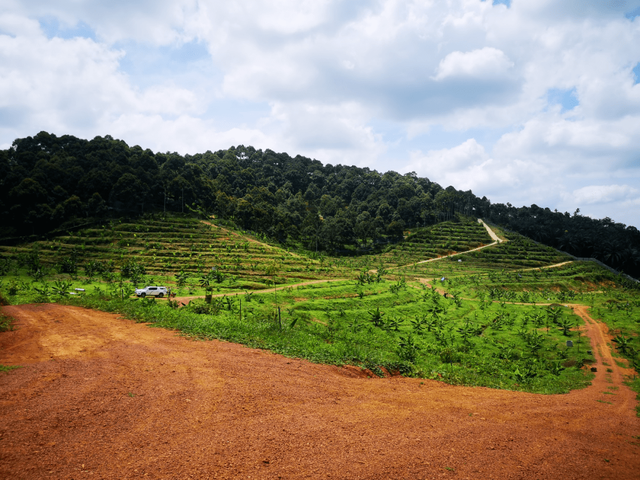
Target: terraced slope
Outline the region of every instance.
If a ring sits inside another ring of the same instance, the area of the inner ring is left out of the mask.
[[[485,249],[465,253],[436,262],[431,262],[408,265],[400,270],[404,273],[427,276],[450,275],[484,273],[492,271],[538,269],[574,260],[569,255],[563,254],[552,248],[537,243],[525,237],[515,233],[502,234],[508,240]]]
[[[468,251],[493,242],[491,238],[482,224],[478,223],[476,219],[462,217],[459,221],[444,222],[433,226],[422,228],[410,233],[404,241],[393,247],[386,253],[380,256],[383,262],[393,267],[405,265],[436,258],[456,253]]]
[[[322,265],[319,261],[262,243],[251,237],[236,233],[219,226],[189,218],[153,216],[134,223],[122,222],[106,223],[100,228],[89,228],[52,239],[18,247],[0,247],[0,255],[13,257],[26,256],[37,250],[41,263],[52,266],[68,259],[78,267],[93,261],[119,269],[127,262],[135,262],[144,266],[147,273],[162,274],[176,273],[182,271],[189,273],[201,273],[215,267],[222,272],[242,278],[260,279],[276,275],[294,279],[317,279],[340,274],[339,269],[334,266]]]

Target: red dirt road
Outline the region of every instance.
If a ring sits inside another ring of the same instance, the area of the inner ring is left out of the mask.
[[[111,479],[134,478],[307,478],[388,479],[441,478],[638,479],[640,475],[640,438],[640,420],[634,415],[635,394],[621,383],[622,370],[613,363],[600,325],[587,319],[587,333],[599,344],[598,373],[592,387],[565,395],[547,396],[480,388],[454,387],[433,381],[399,378],[368,378],[358,369],[317,365],[219,341],[194,341],[177,336],[175,332],[152,328],[102,312],[56,305],[6,306],[3,311],[17,319],[17,330],[0,334],[0,363],[26,366],[0,376],[0,478],[92,478]],[[612,373],[606,373],[602,358],[611,365]]]

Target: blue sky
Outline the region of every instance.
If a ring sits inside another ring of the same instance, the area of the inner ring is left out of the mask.
[[[230,3],[211,0],[150,0],[101,2],[96,0],[2,0],[0,10],[0,148],[8,148],[14,139],[45,131],[88,138],[108,134],[151,150],[196,153],[241,144],[308,156],[326,163],[363,165],[381,171],[415,172],[436,182],[517,206],[535,204],[599,218],[607,217],[640,228],[640,0],[452,0],[437,2],[422,0],[238,0]]]

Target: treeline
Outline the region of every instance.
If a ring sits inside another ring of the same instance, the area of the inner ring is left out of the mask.
[[[232,221],[244,229],[261,233],[284,244],[303,243],[307,248],[337,252],[402,238],[403,231],[456,218],[457,214],[486,217],[540,241],[580,256],[592,256],[632,275],[640,273],[637,229],[619,224],[553,212],[535,207],[517,209],[509,205],[493,204],[485,197],[479,199],[470,191],[459,191],[451,186],[445,188],[413,173],[402,175],[392,171],[384,173],[353,166],[323,164],[316,160],[241,145],[224,150],[184,156],[174,153],[155,153],[107,136],[87,140],[41,132],[36,136],[15,140],[11,148],[0,152],[0,238],[40,235],[88,219],[112,216],[133,216],[150,212],[182,212],[197,211],[206,216],[215,215]]]
[[[61,137],[42,132],[35,136],[16,140],[11,149],[0,152],[0,167],[5,174],[0,191],[0,210],[2,214],[2,237],[44,233],[72,219],[110,215],[131,215],[160,211],[187,212],[193,209],[232,220],[244,229],[263,233],[281,242],[302,241],[310,248],[338,250],[350,245],[361,245],[392,237],[401,237],[403,230],[454,218],[457,212],[472,215],[481,201],[470,192],[460,192],[451,187],[444,189],[437,184],[413,174],[401,175],[395,172],[379,173],[364,167],[323,165],[317,160],[241,146],[202,154],[182,156],[176,153],[155,153],[110,137],[97,137],[89,141],[66,135]]]
[[[580,215],[579,208],[573,215],[535,206],[517,208],[510,205],[495,204],[490,207],[487,217],[494,222],[527,236],[539,242],[553,247],[581,258],[595,258],[619,271],[626,273],[636,278],[640,278],[640,231],[635,227],[614,222],[610,218],[594,219]]]

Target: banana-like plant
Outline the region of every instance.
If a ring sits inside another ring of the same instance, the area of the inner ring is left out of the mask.
[[[527,337],[525,341],[527,345],[531,350],[534,355],[542,348],[544,341],[544,336],[534,330],[534,331],[530,332]]]
[[[63,296],[68,294],[72,283],[65,281],[58,280],[54,282],[53,293],[59,296]]]
[[[565,317],[564,317],[560,319],[559,324],[560,328],[563,330],[563,334],[566,336],[570,335],[569,334],[569,330],[574,326],[573,322],[569,319]]]
[[[399,331],[399,329],[403,322],[402,320],[398,320],[395,316],[388,321],[387,328],[390,330]]]
[[[380,312],[380,308],[378,306],[375,311],[370,311],[369,313],[371,316],[371,322],[377,327],[383,327],[385,322],[384,321],[382,317],[385,315],[383,312]]]
[[[624,354],[626,354],[632,350],[631,339],[632,338],[626,337],[623,335],[618,335],[612,340],[617,343],[617,347],[620,352]]]
[[[400,337],[398,347],[398,355],[402,360],[410,362],[415,363],[417,356],[419,352],[419,346],[414,340],[411,334],[409,334],[405,337]]]
[[[49,286],[46,284],[42,284],[41,288],[36,286],[33,287],[36,292],[41,296],[46,298],[49,294]],[[11,290],[9,293],[11,294]]]
[[[417,317],[415,318],[410,321],[414,331],[416,334],[421,335],[425,324],[426,316],[421,317],[423,318]]]

